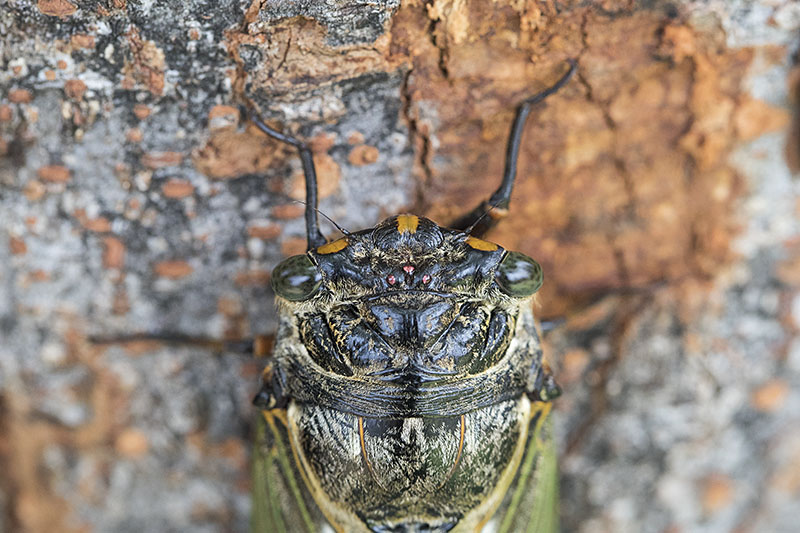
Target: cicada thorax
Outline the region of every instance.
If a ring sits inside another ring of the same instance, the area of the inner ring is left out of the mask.
[[[494,244],[410,215],[392,217],[374,228],[325,244],[280,272],[276,293],[290,295],[303,293],[305,299],[284,302],[279,336],[264,392],[276,405],[287,403],[286,428],[298,469],[317,505],[333,526],[348,531],[469,531],[490,517],[504,498],[526,450],[536,388],[544,381],[541,354],[530,308],[530,297],[542,281],[537,265]]]

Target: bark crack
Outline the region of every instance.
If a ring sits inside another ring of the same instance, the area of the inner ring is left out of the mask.
[[[248,76],[244,62],[238,51],[238,47],[241,43],[241,36],[249,35],[248,30],[248,25],[255,21],[264,4],[269,0],[253,0],[249,7],[245,10],[241,24],[231,30],[226,31],[226,39],[228,54],[236,65],[236,69],[232,76],[231,84],[233,100],[249,102],[246,93],[245,86]],[[288,55],[288,46],[286,52]],[[287,58],[284,56],[283,61]]]
[[[279,72],[286,62],[290,51],[293,34],[292,27],[289,27],[288,36],[286,43],[286,47],[283,55],[281,59],[272,72]]]
[[[437,30],[442,19],[438,17],[431,20],[427,27],[427,33],[431,43],[437,50],[439,55],[437,63],[438,68],[444,79],[450,81],[450,74],[447,66],[448,58],[448,48],[446,44],[440,41],[444,40],[437,37]],[[425,4],[426,11],[430,12],[430,10],[435,0],[431,0]]]

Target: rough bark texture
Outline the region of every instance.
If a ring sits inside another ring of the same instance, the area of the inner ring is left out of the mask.
[[[446,223],[487,197],[502,173],[505,140],[516,102],[555,81],[571,57],[580,63],[577,79],[533,112],[527,126],[511,213],[489,238],[537,258],[546,268],[538,315],[568,319],[547,337],[548,353],[566,393],[557,406],[562,462],[562,518],[565,531],[795,531],[800,509],[800,226],[797,221],[798,128],[789,110],[800,78],[790,59],[798,43],[800,4],[791,0],[572,1],[496,0],[256,1],[0,0],[0,531],[246,531],[249,511],[248,431],[259,363],[232,355],[146,342],[97,347],[86,336],[166,331],[220,338],[271,332],[275,322],[268,274],[281,257],[304,250],[301,170],[296,155],[242,123],[235,106],[249,101],[268,119],[311,141],[321,180],[322,209],[346,228],[359,229],[406,209]]]

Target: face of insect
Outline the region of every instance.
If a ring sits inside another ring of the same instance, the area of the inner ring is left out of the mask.
[[[275,270],[272,283],[281,302],[283,320],[267,389],[273,402],[288,403],[287,435],[314,501],[331,522],[347,530],[404,531],[423,526],[434,532],[475,526],[500,504],[519,466],[528,438],[532,407],[526,394],[542,382],[541,356],[528,301],[543,281],[539,264],[526,256],[412,215],[400,215],[386,220],[374,228],[351,234],[281,263]]]
[[[411,290],[421,293],[469,294],[475,296],[484,295],[493,281],[492,274],[497,270],[498,289],[509,295],[523,297],[533,294],[541,284],[541,270],[536,262],[515,251],[507,255],[498,245],[438,226],[429,220],[411,215],[400,215],[386,220],[375,228],[349,235],[314,249],[310,255],[294,256],[281,263],[276,269],[273,278],[273,285],[278,295],[290,301],[306,301],[316,296],[323,282],[329,294],[345,294],[351,299],[386,296]]]

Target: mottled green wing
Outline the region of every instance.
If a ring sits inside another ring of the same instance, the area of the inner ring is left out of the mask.
[[[297,532],[318,533],[327,523],[308,492],[301,472],[297,469],[286,430],[284,411],[259,414],[256,426],[256,441],[253,454],[253,508],[251,529],[252,533],[293,533]],[[531,419],[526,450],[514,481],[489,527],[491,531],[501,533],[555,533],[559,532],[558,515],[558,485],[557,458],[552,435],[552,426],[548,413],[549,407],[541,410]]]
[[[285,411],[261,412],[257,418],[253,457],[252,488],[253,508],[251,520],[251,532],[256,533],[290,533],[301,532],[316,533],[320,531],[325,521],[312,501],[299,471],[296,466],[286,430],[285,419]]]
[[[496,518],[499,523],[497,533],[559,533],[559,507],[557,457],[552,431],[552,422],[547,408],[541,411],[532,419],[530,429],[527,448],[514,483],[500,509]]]

